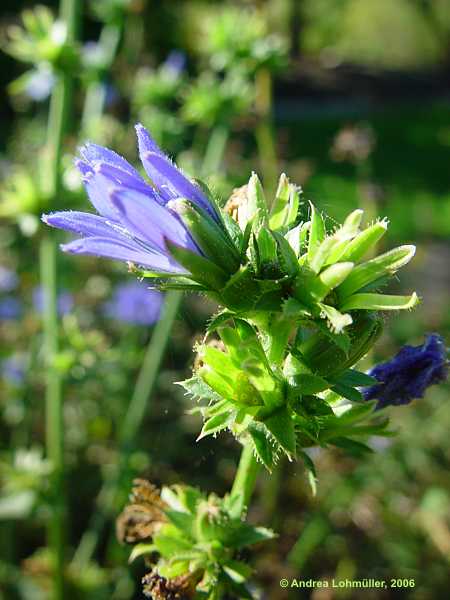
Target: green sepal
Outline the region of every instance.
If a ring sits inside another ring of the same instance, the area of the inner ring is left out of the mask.
[[[344,302],[341,307],[342,310],[378,310],[382,311],[393,310],[405,310],[414,308],[419,303],[419,299],[415,291],[411,296],[389,295],[370,293],[361,293],[352,295],[346,300]]]
[[[229,273],[233,273],[238,269],[240,262],[240,258],[238,250],[229,237],[227,230],[222,229],[206,212],[186,199],[180,198],[175,200],[170,201],[170,206],[179,216],[186,226],[194,240],[208,258],[224,271]]]
[[[324,239],[326,234],[324,222],[321,214],[317,210],[311,202],[310,204],[311,210],[311,214],[309,234],[309,241],[308,243],[307,258],[309,264],[313,259],[318,247]]]
[[[280,177],[274,203],[271,210],[271,214],[269,222],[270,228],[273,230],[288,228],[296,221],[299,205],[299,189],[294,185],[289,183],[289,180],[283,172]]]
[[[169,252],[178,262],[190,272],[193,279],[203,285],[214,290],[220,290],[226,283],[228,276],[222,269],[209,260],[178,245],[165,238],[165,243]]]
[[[282,271],[288,276],[293,277],[299,272],[299,265],[297,257],[294,251],[287,240],[278,232],[272,232],[277,244],[277,257]]]
[[[294,423],[287,408],[283,408],[278,410],[267,419],[263,420],[265,425],[281,448],[285,451],[289,458],[295,457],[296,449],[296,443]]]
[[[270,472],[272,471],[275,461],[274,451],[264,426],[262,423],[257,423],[253,421],[249,425],[247,430],[253,444],[253,448],[256,456]]]
[[[251,268],[247,267],[242,267],[233,275],[229,279],[226,285],[221,291],[221,299],[224,305],[229,307],[237,311],[243,311],[252,309],[256,301],[260,294],[260,290],[254,274]]]
[[[195,441],[199,441],[208,435],[212,435],[227,428],[230,422],[230,417],[232,417],[232,412],[227,410],[226,412],[222,412],[210,418],[205,422],[199,435]]]
[[[365,401],[363,396],[360,391],[350,386],[341,383],[337,383],[331,387],[332,390],[341,396],[353,402],[357,402],[357,403]]]
[[[331,263],[338,261],[345,261],[358,262],[368,251],[372,247],[383,237],[387,230],[387,221],[381,220],[368,227],[360,233],[352,240],[348,242],[344,242],[334,249],[328,258],[328,262]]]
[[[341,302],[355,292],[374,281],[386,275],[394,274],[399,269],[405,265],[411,260],[415,253],[415,246],[411,245],[404,245],[389,251],[355,267],[347,278],[337,289],[338,295]]]
[[[354,369],[350,369],[339,375],[339,377],[334,382],[354,387],[361,386],[370,386],[379,383],[377,379]]]
[[[268,216],[267,203],[265,197],[263,188],[259,179],[256,173],[252,173],[248,184],[247,191],[248,204],[247,208],[248,214],[253,226],[253,230],[268,226]]]
[[[217,402],[221,400],[221,396],[214,391],[196,372],[192,377],[186,380],[180,382],[176,382],[177,384],[182,386],[186,391],[189,394],[195,399],[205,399],[211,402]]]

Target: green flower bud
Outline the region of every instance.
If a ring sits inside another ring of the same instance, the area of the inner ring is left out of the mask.
[[[336,345],[328,336],[321,332],[314,334],[297,348],[301,355],[304,362],[313,372],[325,377],[329,377],[347,369],[354,365],[369,351],[380,335],[382,330],[382,320],[369,313],[365,313],[346,330],[351,340],[350,347],[347,353]]]

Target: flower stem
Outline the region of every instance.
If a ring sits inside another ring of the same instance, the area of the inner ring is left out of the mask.
[[[148,408],[150,398],[153,391],[174,321],[183,295],[178,290],[167,293],[161,318],[156,325],[145,354],[144,359],[136,383],[133,395],[119,435],[120,449],[120,461],[116,473],[104,483],[98,497],[102,509],[94,513],[90,527],[83,535],[74,557],[73,562],[79,567],[85,567],[94,553],[100,537],[108,519],[115,508],[117,493],[123,485],[129,485],[125,480],[129,473],[129,458],[133,448],[134,439],[138,433]]]
[[[205,177],[209,176],[215,173],[219,168],[222,160],[229,135],[229,128],[224,125],[217,125],[213,130],[209,138],[208,144],[205,153],[202,166],[202,175]]]
[[[45,236],[41,242],[40,251],[40,273],[43,296],[43,344],[46,361],[46,382],[45,399],[46,421],[46,441],[47,455],[52,465],[51,487],[52,493],[52,510],[48,528],[48,543],[52,550],[54,565],[54,576],[53,599],[61,600],[64,596],[65,531],[66,509],[65,487],[64,483],[63,424],[63,418],[62,379],[54,364],[58,349],[57,295],[56,294],[56,247],[51,237]]]
[[[43,295],[43,345],[46,362],[46,382],[45,399],[46,421],[46,451],[52,465],[51,485],[52,495],[52,511],[48,527],[48,542],[52,551],[53,565],[53,578],[52,599],[57,600],[64,600],[64,576],[66,541],[65,536],[67,507],[64,480],[64,443],[62,377],[55,365],[55,359],[59,350],[57,300],[57,273],[56,246],[52,236],[44,235],[40,247],[40,273]],[[47,128],[48,190],[49,198],[54,203],[61,190],[61,161],[63,140],[67,124],[72,92],[72,78],[70,73],[59,73],[51,98]],[[61,0],[60,9],[60,17],[66,23],[69,41],[74,41],[79,0]]]
[[[276,188],[276,181],[278,174],[277,152],[275,145],[272,120],[272,80],[270,71],[266,69],[260,69],[256,74],[255,84],[256,90],[256,110],[258,114],[258,123],[255,130],[255,134],[261,171],[264,177],[264,183],[265,187],[268,191],[268,198],[271,198]]]
[[[243,447],[237,471],[235,477],[231,492],[231,497],[238,497],[238,500],[236,504],[236,513],[240,516],[247,508],[255,486],[256,480],[260,467],[255,458],[252,446],[247,442]]]

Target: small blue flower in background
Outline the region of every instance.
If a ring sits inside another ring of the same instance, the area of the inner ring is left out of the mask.
[[[154,271],[163,273],[186,274],[186,270],[167,251],[166,240],[184,249],[197,254],[202,254],[187,228],[171,208],[170,201],[180,198],[185,198],[203,210],[216,222],[221,221],[215,208],[199,187],[184,176],[156,144],[142,125],[136,125],[140,157],[145,170],[155,187],[146,182],[136,170],[123,158],[109,149],[88,142],[80,151],[81,158],[77,162],[89,198],[99,215],[74,211],[58,212],[42,216],[43,221],[49,225],[86,236],[61,246],[64,251],[76,254],[87,254],[131,262]]]
[[[163,298],[163,294],[157,291],[148,289],[148,286],[138,281],[132,281],[132,282],[120,285],[115,288],[113,296],[111,300],[105,304],[105,314],[109,317],[119,321],[141,325],[151,325],[159,319]]]
[[[13,291],[17,287],[19,279],[15,272],[0,265],[0,292],[9,292]]]
[[[186,55],[182,51],[176,50],[172,50],[169,54],[163,64],[163,68],[170,72],[177,77],[182,73],[185,68],[186,64]]]
[[[378,399],[377,410],[390,405],[400,405],[409,404],[413,399],[422,398],[427,388],[432,385],[445,381],[448,367],[446,347],[443,339],[437,334],[430,334],[423,345],[415,346],[406,345],[389,361],[379,364],[368,373],[380,382],[362,390],[364,396],[366,400]]]
[[[25,374],[25,356],[17,354],[19,355],[14,355],[2,361],[1,366],[1,374],[3,379],[8,383],[12,385],[18,386],[22,384],[24,380]]]
[[[73,297],[68,291],[63,291],[58,294],[57,301],[57,306],[58,314],[61,316],[68,314],[72,310],[74,303]],[[33,290],[33,305],[36,311],[40,313],[43,313],[44,296],[42,288],[39,286]]]
[[[0,299],[0,320],[15,320],[21,317],[23,310],[23,306],[21,301],[15,297],[11,296],[6,296]]]

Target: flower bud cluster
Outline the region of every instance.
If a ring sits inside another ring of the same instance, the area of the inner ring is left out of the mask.
[[[214,590],[218,598],[223,592],[239,597],[249,597],[245,582],[252,570],[243,562],[236,560],[235,555],[247,546],[273,538],[273,532],[265,528],[251,526],[242,520],[240,512],[240,497],[231,495],[220,498],[213,494],[207,497],[195,488],[184,486],[164,487],[161,492],[147,481],[135,480],[129,503],[117,520],[117,533],[120,541],[135,544],[131,554],[130,561],[142,555],[147,557],[152,566],[152,571],[143,578],[144,595],[153,598],[181,597],[186,598],[193,597],[194,591],[208,593]]]

